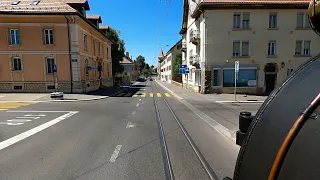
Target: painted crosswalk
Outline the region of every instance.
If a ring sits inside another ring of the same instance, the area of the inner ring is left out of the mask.
[[[0,102],[0,111],[5,111],[11,109],[17,108],[30,105],[38,103],[36,102]]]
[[[155,97],[159,97],[159,98],[163,96],[167,97],[171,97],[172,96],[168,93],[142,93],[136,92],[138,93],[122,93],[116,94],[116,97],[135,97],[133,98],[140,97],[151,97],[151,98],[155,96]]]

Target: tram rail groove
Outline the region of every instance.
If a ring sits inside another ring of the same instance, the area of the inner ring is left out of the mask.
[[[175,120],[178,125],[183,133],[185,137],[192,149],[206,173],[210,179],[211,180],[219,180],[218,176],[216,174],[211,167],[203,155],[200,151],[196,144],[195,144],[193,140],[178,117],[177,116],[168,102],[164,96],[162,96],[162,98],[164,101],[168,109],[169,109]],[[152,87],[152,88],[154,92],[153,85]],[[159,116],[160,114],[158,110]],[[159,88],[156,89],[159,90]],[[163,132],[163,129],[162,130]]]

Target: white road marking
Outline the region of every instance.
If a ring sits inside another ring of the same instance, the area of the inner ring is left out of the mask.
[[[6,121],[10,122],[30,122],[33,120],[25,119],[13,119],[9,120]]]
[[[37,115],[33,115],[33,114],[27,114],[27,115],[23,115],[27,117],[33,117],[33,116],[41,118],[40,117],[44,117],[44,116],[47,116],[45,114],[37,114]],[[41,116],[39,117],[39,116]]]
[[[30,113],[43,113],[50,112],[48,113],[53,112],[58,112],[65,113],[74,112],[78,112],[76,111],[6,111],[9,112],[15,112]],[[40,115],[43,116],[47,116],[45,115]],[[38,115],[36,116],[41,116],[39,115]]]
[[[221,103],[262,103],[265,101],[216,101],[214,102]]]
[[[128,122],[127,126],[125,127],[127,128],[131,128],[136,126],[131,122]]]
[[[139,104],[138,102],[136,106],[137,106],[138,108]]]
[[[136,114],[136,111],[133,111],[132,113],[133,115]]]
[[[28,117],[15,117],[19,119],[24,119],[28,118],[31,119],[29,118],[34,119],[38,119],[42,117],[30,117],[26,116]]]
[[[141,101],[141,99],[138,100]]]
[[[54,119],[50,121],[40,125],[34,128],[20,134],[8,139],[4,141],[0,142],[0,150],[1,150],[16,143],[29,137],[43,130],[47,129],[47,128],[56,124],[68,118],[69,117],[78,113],[78,111],[69,111],[68,113]],[[14,123],[17,125],[18,125],[18,123]],[[29,110],[28,112],[30,112]],[[12,123],[11,125],[13,125]],[[9,126],[9,123],[8,124]]]
[[[109,161],[111,162],[115,162],[118,155],[122,146],[123,145],[117,145]]]

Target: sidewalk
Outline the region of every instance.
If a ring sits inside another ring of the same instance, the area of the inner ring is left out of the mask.
[[[188,89],[157,80],[156,82],[170,92],[175,96],[184,104],[197,114],[199,117],[205,121],[215,129],[234,141],[235,139],[235,134],[239,127],[238,121],[239,113],[243,111],[250,111],[254,116],[262,104],[262,102],[268,97],[258,96],[253,96],[237,95],[237,102],[234,102],[234,94],[201,94]]]
[[[0,102],[33,102],[31,101],[38,102],[65,102],[86,101],[90,101],[103,99],[114,96],[116,94],[126,89],[126,87],[114,88],[116,87],[111,87],[105,89],[93,91],[89,92],[85,94],[64,94],[64,99],[62,100],[52,100],[50,94],[51,93],[0,93]]]

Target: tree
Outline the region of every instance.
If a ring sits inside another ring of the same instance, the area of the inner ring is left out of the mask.
[[[112,73],[114,76],[118,73],[122,73],[124,70],[123,66],[120,64],[120,60],[121,62],[124,56],[125,50],[124,44],[125,45],[124,41],[119,37],[121,32],[111,28],[110,29],[107,33],[108,37],[113,41],[113,43],[111,47],[112,65]]]
[[[179,65],[182,64],[182,54],[179,54],[175,56],[174,66],[173,73],[173,78],[175,81],[182,82],[182,77],[180,73],[179,75]]]
[[[149,64],[146,63],[144,68],[148,70],[150,70],[150,68]]]
[[[140,67],[140,72],[142,72],[142,71],[145,67],[146,63],[145,62],[145,58],[143,56],[139,55],[136,59],[136,61],[138,65],[139,69]]]
[[[148,69],[144,69],[143,68],[142,73],[145,77],[147,77],[151,74],[150,73]]]

